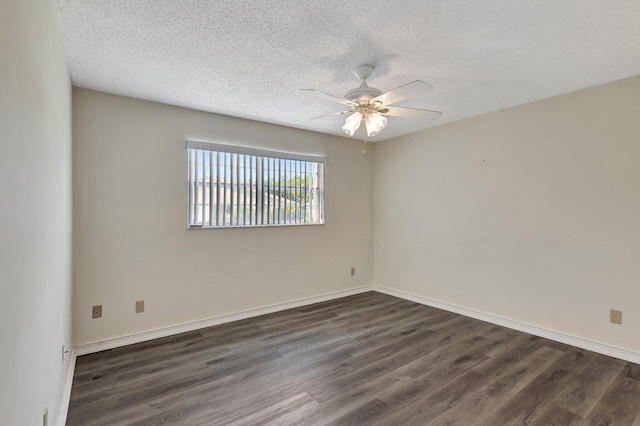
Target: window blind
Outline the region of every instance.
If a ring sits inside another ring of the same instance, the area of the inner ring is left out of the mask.
[[[326,159],[321,157],[194,141],[187,141],[188,167],[188,227],[194,228],[239,227],[256,226],[320,224],[324,223],[324,171]]]

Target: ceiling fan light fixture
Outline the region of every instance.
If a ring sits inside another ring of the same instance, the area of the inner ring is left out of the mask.
[[[387,118],[377,113],[372,113],[367,116],[365,120],[365,124],[368,136],[372,137],[378,134],[382,130],[383,130],[387,123]]]
[[[345,123],[342,127],[342,129],[348,136],[353,136],[356,130],[360,127],[363,117],[361,113],[356,111],[346,119]]]
[[[393,106],[394,104],[419,95],[423,95],[433,90],[432,86],[420,80],[415,80],[384,93],[380,90],[369,86],[366,81],[375,69],[373,65],[364,64],[356,67],[355,74],[361,82],[360,86],[347,92],[344,97],[339,97],[313,89],[301,89],[301,91],[312,93],[325,99],[345,105],[348,109],[344,111],[335,112],[303,120],[298,120],[293,123],[346,114],[348,115],[341,129],[349,136],[354,136],[358,129],[362,129],[363,144],[367,142],[366,137],[373,137],[379,134],[387,125],[387,116],[393,116],[424,120],[433,120],[441,116],[442,112],[407,107]]]

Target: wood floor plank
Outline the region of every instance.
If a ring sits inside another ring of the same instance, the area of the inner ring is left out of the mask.
[[[245,423],[252,424],[256,424],[264,422],[272,422],[278,419],[288,412],[296,411],[299,409],[309,405],[314,406],[320,405],[315,401],[305,392],[300,392],[288,398],[282,399],[259,410],[247,414],[240,420],[228,424],[228,426],[237,426]]]
[[[414,425],[593,424],[640,425],[640,366],[380,293],[370,292],[235,322],[78,357],[66,425],[191,425],[202,426],[229,425],[312,426],[333,425]]]
[[[624,367],[624,375],[629,378],[640,381],[640,364],[627,363]]]
[[[622,370],[626,363],[616,359],[599,357],[590,363],[585,370],[570,381],[565,389],[569,392],[556,402],[558,407],[577,415],[584,417],[590,413],[606,391]]]
[[[539,420],[532,424],[535,426],[560,426],[583,425],[585,424],[585,419],[581,417],[563,409],[559,408],[552,408],[549,412],[541,416],[540,420]]]
[[[375,424],[380,413],[387,405],[378,399],[374,399],[366,404],[335,420],[325,424],[328,426],[338,426],[361,425]]]
[[[504,352],[475,365],[464,373],[435,391],[419,399],[402,409],[395,409],[386,416],[382,424],[394,425],[409,424],[418,424],[442,415],[452,408],[460,401],[472,394],[477,395],[486,384],[501,377],[509,371],[511,367],[521,362],[520,358],[537,350],[541,341],[537,339],[531,339],[527,336],[523,336],[513,344],[504,344]]]
[[[528,384],[543,371],[565,354],[559,350],[543,346],[521,361],[502,371],[497,371],[492,380],[477,390],[464,395],[442,414],[433,420],[435,424],[458,425],[467,425],[476,422],[481,423],[483,419],[489,417],[493,411],[497,409]],[[478,364],[474,369],[482,365]]]
[[[611,425],[615,424],[626,425],[632,424],[640,414],[640,381],[627,377],[624,370],[607,390],[589,415],[588,418],[593,425]]]
[[[556,408],[556,403],[563,391],[568,392],[566,386],[572,379],[586,369],[591,359],[582,350],[570,349],[562,358],[552,365],[502,406],[495,414],[489,417],[487,421],[497,424],[524,424],[536,422],[552,408]]]
[[[328,388],[329,399],[323,401],[322,405],[315,415],[302,424],[309,425],[320,424],[324,421],[332,421],[368,402],[374,396],[396,409],[424,396],[429,390],[435,389],[452,380],[466,371],[472,366],[488,358],[482,354],[483,348],[491,347],[495,343],[476,336],[472,336],[464,341],[448,346],[427,354],[402,367],[391,371],[362,383],[345,380],[342,389],[337,393],[335,387]],[[470,348],[474,348],[470,355],[456,356],[460,353],[466,353]],[[422,374],[412,377],[418,370]]]

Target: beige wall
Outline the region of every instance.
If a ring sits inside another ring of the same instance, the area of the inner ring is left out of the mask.
[[[74,325],[77,345],[134,333],[372,284],[372,155],[362,155],[357,141],[154,103],[76,88],[74,92],[74,238],[75,250]],[[307,154],[321,154],[327,157],[325,226],[312,226],[203,230],[187,230],[186,139],[227,143]],[[103,319],[91,319],[91,307],[95,304],[103,304]],[[144,314],[135,314],[135,301],[145,299]],[[350,276],[351,266],[356,267],[356,276]]]
[[[62,343],[71,346],[71,224],[72,215],[71,194],[71,86],[61,39],[55,2],[48,0],[3,0],[0,4],[0,168],[0,347],[0,425],[41,425],[44,411],[48,406],[49,424],[54,424],[59,416],[69,362],[62,363]]]
[[[374,284],[634,351],[640,353],[640,312],[637,308],[640,292],[640,76],[589,89],[457,122],[377,144],[374,154]],[[623,310],[623,326],[609,324],[609,308]]]

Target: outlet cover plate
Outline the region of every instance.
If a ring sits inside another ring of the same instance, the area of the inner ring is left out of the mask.
[[[140,313],[144,312],[144,300],[140,300],[142,301],[136,301],[135,308],[136,306],[136,313]]]
[[[94,305],[92,309],[92,318],[98,318],[102,317],[102,305]]]
[[[611,309],[610,312],[610,322],[614,324],[622,324],[622,311],[618,310]]]

